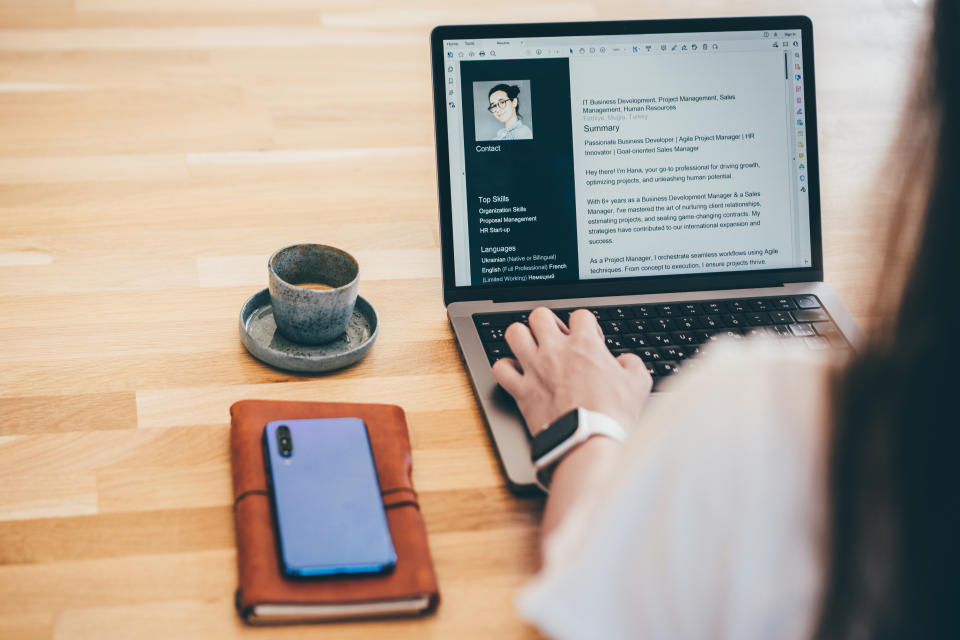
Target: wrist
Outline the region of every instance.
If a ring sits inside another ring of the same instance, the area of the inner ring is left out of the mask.
[[[570,469],[583,466],[593,467],[595,462],[616,453],[622,446],[621,442],[610,437],[602,435],[597,435],[590,438],[579,446],[558,462],[555,468],[555,474],[560,473],[562,468]]]
[[[608,474],[612,473],[621,454],[622,445],[609,437],[592,437],[558,463],[554,470],[542,525],[542,539],[546,540],[576,504],[592,502],[609,490]]]

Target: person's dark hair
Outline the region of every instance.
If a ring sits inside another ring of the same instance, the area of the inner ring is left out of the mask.
[[[518,97],[520,92],[519,86],[513,85],[501,84],[494,85],[488,92],[488,101],[494,92],[502,91],[505,92],[510,100],[517,99],[517,103],[515,111],[518,118],[522,118],[520,111],[520,101]]]
[[[841,375],[836,389],[830,466],[829,557],[817,638],[960,638],[960,587],[960,418],[951,398],[958,388],[958,322],[960,318],[960,289],[957,285],[960,230],[960,80],[956,66],[960,60],[960,4],[953,0],[934,2],[929,50],[902,130],[899,163],[904,167],[900,197],[896,199],[888,255],[910,255],[903,277],[894,277],[897,267],[887,264],[880,294],[900,303],[873,328],[867,346]]]

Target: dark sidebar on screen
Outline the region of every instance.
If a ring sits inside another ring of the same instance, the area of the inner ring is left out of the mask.
[[[578,274],[569,66],[566,58],[550,59],[461,62],[466,183],[471,279],[473,285],[515,284],[538,281],[577,280]],[[478,140],[474,117],[485,118],[486,131],[501,126],[487,109],[475,114],[474,83],[487,105],[489,87],[501,82],[526,88],[518,95],[521,120],[530,120],[532,139]]]

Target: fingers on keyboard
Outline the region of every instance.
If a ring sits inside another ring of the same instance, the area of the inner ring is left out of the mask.
[[[607,306],[589,309],[597,319],[604,336],[605,343],[612,354],[633,353],[641,358],[656,382],[694,364],[703,344],[722,339],[738,340],[747,337],[766,336],[798,341],[811,350],[848,349],[849,344],[815,295],[797,295],[754,298]],[[528,323],[528,311],[474,314],[475,325],[491,364],[500,358],[513,356],[504,338],[505,328],[514,322]],[[572,309],[553,309],[566,327]]]

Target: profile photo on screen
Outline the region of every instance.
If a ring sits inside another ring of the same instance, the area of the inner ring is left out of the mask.
[[[481,81],[473,83],[475,123],[475,140],[482,141],[533,140],[533,113],[529,80],[507,80],[505,81]]]

